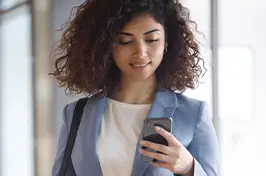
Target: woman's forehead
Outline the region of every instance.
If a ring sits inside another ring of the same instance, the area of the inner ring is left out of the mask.
[[[142,16],[137,16],[132,19],[132,20],[125,24],[125,25],[121,30],[121,32],[130,33],[136,32],[140,32],[144,34],[145,33],[155,29],[157,29],[156,32],[158,32],[163,31],[163,27],[159,22],[155,21],[155,20],[152,16],[148,15],[140,15]]]

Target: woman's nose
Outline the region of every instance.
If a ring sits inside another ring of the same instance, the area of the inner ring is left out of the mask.
[[[136,44],[134,48],[134,57],[136,57],[138,59],[145,58],[147,55],[147,51],[148,47],[144,44],[146,43],[141,42],[137,44]]]

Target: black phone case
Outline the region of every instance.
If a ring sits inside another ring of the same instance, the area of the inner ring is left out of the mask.
[[[155,129],[155,126],[158,126],[163,128],[167,131],[171,133],[172,131],[172,118],[148,118],[144,121],[143,134],[143,140],[151,141],[151,142],[160,144],[164,145],[168,145],[168,143],[165,138],[158,134]],[[158,160],[142,155],[142,161],[147,162],[151,162],[156,161]],[[144,147],[141,147],[144,149],[153,152],[159,152],[152,149]]]

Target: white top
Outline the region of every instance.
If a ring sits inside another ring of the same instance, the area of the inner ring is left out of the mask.
[[[116,101],[109,98],[108,97],[102,122],[101,123],[97,145],[97,153],[100,163],[102,171],[103,176],[130,176],[131,174],[137,144],[141,131],[143,127],[144,121],[147,117],[151,105],[144,105],[128,104]]]

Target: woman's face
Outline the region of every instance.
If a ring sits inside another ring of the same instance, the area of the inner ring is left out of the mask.
[[[166,46],[165,39],[165,31],[162,25],[154,20],[154,18],[148,15],[142,15],[134,18],[122,28],[122,29],[114,44],[113,57],[115,62],[117,66],[120,70],[122,74],[122,78],[128,78],[134,81],[139,81],[144,80],[152,76],[155,76],[155,70],[157,69],[161,62],[164,54],[164,50]]]

